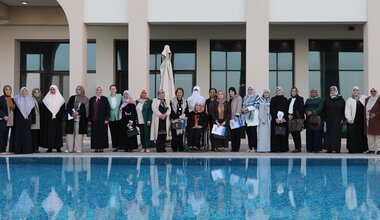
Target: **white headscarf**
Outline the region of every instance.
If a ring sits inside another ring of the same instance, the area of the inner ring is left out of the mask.
[[[54,95],[50,93],[50,90],[47,94],[43,100],[43,102],[52,114],[52,119],[56,119],[56,115],[59,111],[61,107],[65,102],[65,101],[58,88],[56,85],[51,85],[49,89],[51,88],[55,88],[56,93]]]
[[[199,86],[195,86],[193,89],[192,95],[187,99],[189,104],[189,110],[190,112],[195,110],[194,109],[197,102],[198,103],[202,104],[203,107],[205,103],[205,98],[200,95],[201,91]]]
[[[280,96],[281,95],[284,95],[284,89],[282,87],[278,86],[276,89],[276,90],[280,90],[281,92]],[[277,93],[277,91],[275,92]],[[276,95],[277,95],[278,94],[276,94]]]
[[[28,119],[28,117],[33,108],[34,108],[35,104],[34,100],[30,93],[26,96],[25,97],[23,96],[22,95],[23,90],[25,90],[29,92],[27,88],[26,87],[22,87],[19,92],[19,94],[14,97],[14,102],[15,100],[16,105],[25,119]]]
[[[330,96],[332,99],[339,98],[340,97],[338,88],[336,87],[338,86],[332,86],[331,85],[330,90],[333,88],[335,88],[336,91],[335,92],[332,96],[330,92]]]

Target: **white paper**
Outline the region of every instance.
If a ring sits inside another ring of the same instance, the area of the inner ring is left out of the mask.
[[[284,112],[280,111],[278,111],[277,114],[277,118],[280,120],[282,120],[284,116]]]
[[[214,123],[212,130],[212,132],[210,133],[215,134],[220,136],[224,136],[225,134],[226,128],[223,126],[219,126],[219,127],[215,124]]]
[[[72,114],[68,113],[68,120],[73,120],[74,118],[70,115]]]
[[[242,124],[240,119],[238,118],[236,121],[233,119],[230,120],[230,128],[232,129],[236,129],[242,127]]]

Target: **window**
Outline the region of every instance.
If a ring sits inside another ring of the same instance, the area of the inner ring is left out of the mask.
[[[276,87],[281,86],[284,90],[284,95],[289,97],[290,90],[293,86],[294,82],[294,41],[290,40],[270,40],[269,50],[269,81],[270,83],[269,88],[272,92],[276,91]]]
[[[169,45],[172,53],[172,62],[174,78],[174,83],[176,88],[181,87],[185,90],[185,97],[189,97],[191,95],[192,89],[195,84],[196,80],[196,41],[156,41],[154,40],[150,42],[150,87],[149,89],[151,97],[156,97],[160,84],[160,66],[162,62],[161,57],[161,53],[165,45]]]
[[[56,84],[67,101],[71,92],[69,90],[69,42],[21,42],[20,49],[21,47],[20,68],[20,86],[26,86],[30,89],[36,88],[40,88],[42,93],[45,94],[48,92],[50,85]],[[88,78],[93,78],[91,73],[96,73],[96,43],[90,41],[87,46],[87,54]],[[89,88],[92,85],[88,84]]]
[[[321,95],[324,97],[329,94],[329,87],[334,85],[338,87],[340,93],[345,99],[351,96],[353,87],[355,86],[364,87],[363,58],[363,44],[362,40],[309,40],[309,87],[319,89]]]
[[[115,41],[115,49],[116,47],[115,53],[116,51],[115,58],[116,56],[115,62],[116,80],[116,84],[119,89],[119,91],[123,91],[127,89],[128,89],[128,41]]]
[[[245,92],[245,41],[210,41],[211,61],[211,76],[211,86],[219,90],[223,90],[226,94],[229,87],[235,87],[238,93],[243,96]]]

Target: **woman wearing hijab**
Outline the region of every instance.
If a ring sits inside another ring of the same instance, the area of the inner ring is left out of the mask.
[[[67,119],[65,133],[66,131],[66,140],[67,148],[66,152],[70,153],[76,151],[74,152],[80,153],[82,152],[83,142],[84,135],[87,134],[87,130],[89,109],[89,99],[85,95],[85,91],[84,86],[77,86],[75,91],[76,95],[71,96],[67,104],[66,110],[67,114]]]
[[[137,104],[136,108],[138,120],[138,124],[140,131],[140,136],[142,147],[143,148],[141,152],[145,152],[149,153],[150,151],[150,147],[151,143],[150,138],[150,130],[152,119],[152,100],[148,98],[148,95],[146,90],[145,89],[141,91],[140,95],[140,99],[137,100]]]
[[[258,113],[259,120],[258,131],[257,133],[259,134],[257,140],[257,152],[270,152],[271,129],[271,125],[270,104],[270,91],[267,89],[265,89],[262,96],[259,100],[259,115]]]
[[[42,101],[42,97],[40,89],[36,88],[35,87],[32,91],[32,94],[35,105],[34,109],[35,115],[35,119],[31,126],[32,144],[34,154],[35,153],[39,153],[39,148],[41,145],[41,137],[40,133],[41,125],[41,117]]]
[[[89,120],[91,123],[91,149],[94,149],[94,153],[103,152],[104,148],[109,148],[108,137],[108,128],[107,126],[109,122],[110,112],[110,106],[108,101],[106,97],[102,95],[103,93],[103,88],[100,86],[96,86],[96,95],[92,97],[89,102]]]
[[[31,131],[32,117],[35,121],[35,114],[33,110],[35,106],[34,101],[27,88],[23,86],[20,90],[19,94],[14,97],[15,104],[14,115],[14,139],[13,145],[15,154],[26,154],[33,153],[32,140]]]
[[[306,148],[307,152],[312,152],[317,153],[322,150],[322,133],[323,125],[321,121],[323,106],[323,98],[319,97],[316,89],[312,89],[310,92],[310,98],[306,99],[305,108],[306,119],[305,123],[306,133]]]
[[[223,91],[218,91],[217,96],[217,106],[212,113],[212,116],[214,120],[214,125],[215,123],[218,127],[222,126],[226,128],[226,133],[223,138],[215,135],[213,136],[214,140],[213,140],[215,147],[214,151],[219,151],[223,152],[228,146],[228,135],[229,123],[231,112],[229,103],[226,100]]]
[[[161,90],[158,91],[158,98],[155,98],[152,103],[152,109],[153,113],[151,131],[151,137],[150,135],[151,140],[156,142],[156,148],[157,152],[166,152],[165,145],[165,140],[171,140],[170,121],[169,117],[171,112],[171,109],[165,98],[165,91],[161,89]]]
[[[230,87],[229,89],[230,101],[229,100],[231,112],[230,119],[231,120],[236,120],[234,121],[240,120],[239,118],[242,111],[242,100],[241,96],[237,93],[235,88],[234,87]],[[241,143],[240,140],[241,128],[234,128],[236,129],[231,129],[231,135],[230,140],[231,138],[231,151],[234,152],[239,152]]]
[[[5,85],[3,88],[3,96],[0,97],[0,153],[5,152],[8,144],[8,139],[9,131],[13,126],[14,101],[11,97],[12,91],[12,89],[10,85]],[[12,152],[12,143],[11,143],[9,148],[9,152]],[[12,130],[11,132],[11,139],[12,137]]]
[[[304,101],[303,97],[299,96],[299,92],[297,88],[293,87],[290,92],[291,98],[288,99],[288,121],[289,123],[295,119],[299,119],[304,120]],[[302,127],[300,131],[292,131],[290,132],[293,138],[293,139],[295,146],[295,150],[291,151],[294,153],[298,153],[301,152],[301,145],[302,147],[301,139],[301,135]]]
[[[284,91],[282,87],[276,87],[276,96],[271,99],[270,104],[270,112],[272,120],[271,123],[271,152],[285,152],[289,151],[288,134],[288,125],[287,121],[288,117],[288,100],[284,96]],[[285,132],[282,134],[276,132],[276,127],[283,129]]]
[[[130,129],[136,129],[138,117],[137,116],[136,105],[130,94],[128,90],[123,91],[123,98],[122,103],[119,110],[120,117],[119,128],[120,133],[119,146],[120,148],[124,149],[125,152],[132,152],[133,149],[137,149],[138,147],[137,139],[137,135],[135,136],[128,137],[127,132]]]
[[[212,114],[211,114],[216,105],[217,94],[217,90],[214,88],[210,88],[209,91],[209,97],[205,102],[205,113],[207,114],[208,118],[208,123],[209,129],[211,130],[212,127],[214,122],[213,121]],[[213,135],[210,131],[210,136],[211,148],[212,152],[214,150],[213,139]]]
[[[367,141],[364,128],[365,124],[364,122],[365,118],[365,102],[366,96],[360,94],[360,87],[354,86],[352,92],[352,96],[347,99],[345,107],[345,117],[347,121],[347,148],[350,153],[362,153],[368,150]]]
[[[326,128],[326,132],[324,138],[324,148],[327,150],[326,153],[332,153],[334,150],[336,153],[340,153],[341,147],[341,126],[343,122],[344,118],[345,106],[345,102],[341,95],[340,95],[336,86],[330,86],[330,96],[325,99],[323,106],[324,107],[323,111],[325,124]]]
[[[368,97],[365,101],[365,113],[366,117],[365,124],[365,130],[367,135],[368,141],[368,146],[369,150],[365,153],[371,154],[375,154],[374,153],[380,154],[380,101],[379,97],[375,88],[370,89],[370,97]]]
[[[259,96],[257,96],[256,92],[253,86],[248,86],[247,89],[247,93],[244,98],[242,104],[241,117],[242,123],[245,127],[246,132],[248,137],[248,144],[249,150],[248,148],[247,152],[255,152],[257,149],[257,127],[259,123],[259,115],[258,117],[259,109]]]
[[[112,147],[114,148],[113,152],[117,152],[119,148],[119,139],[120,141],[119,132],[119,119],[120,121],[119,114],[120,116],[119,111],[121,103],[123,98],[122,95],[117,93],[117,89],[116,85],[111,85],[109,89],[110,89],[110,94],[107,98],[110,106],[110,111],[109,126],[111,135]]]
[[[62,130],[62,123],[63,115],[65,111],[65,101],[56,85],[51,85],[47,94],[42,101],[43,103],[41,111],[41,134],[42,140],[41,147],[49,149],[45,152],[52,152],[52,149],[56,149],[60,153],[63,145]]]
[[[170,115],[171,123],[183,123],[183,120],[186,120],[186,116],[188,113],[188,107],[186,99],[183,98],[184,94],[184,90],[181,88],[177,88],[175,92],[176,96],[172,99],[170,103],[171,105],[171,113]],[[177,152],[178,151],[182,152],[184,151],[183,142],[183,132],[182,125],[180,129],[172,129],[172,138],[171,145],[173,152]]]
[[[189,112],[193,111],[196,103],[201,103],[204,107],[205,102],[205,98],[204,97],[199,94],[201,94],[200,87],[198,86],[194,86],[193,91],[191,96],[187,99],[188,103]]]

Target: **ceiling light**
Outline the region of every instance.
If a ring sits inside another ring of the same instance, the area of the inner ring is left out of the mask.
[[[21,1],[21,4],[24,5],[28,5],[30,3],[27,1]]]

